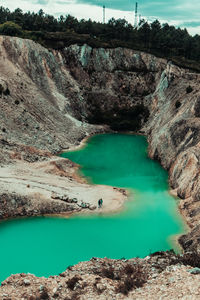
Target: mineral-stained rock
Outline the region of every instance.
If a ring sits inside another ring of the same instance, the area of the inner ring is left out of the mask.
[[[169,172],[169,182],[172,188],[176,189],[178,197],[184,200],[184,204],[180,203],[180,207],[189,225],[193,227],[199,224],[200,213],[198,200],[199,198],[200,169],[200,150],[199,146],[200,138],[200,121],[196,113],[198,105],[200,90],[199,86],[200,78],[199,74],[192,73],[188,70],[183,70],[175,66],[168,64],[155,91],[152,95],[149,104],[151,107],[149,120],[145,127],[149,143],[149,151],[150,157],[158,160]],[[184,247],[196,247],[198,238],[196,236],[195,242],[192,246],[192,242],[183,243],[184,237],[181,243]],[[193,90],[191,93],[187,94],[187,86],[191,83]],[[168,85],[163,86],[163,77],[168,81]],[[175,105],[178,100],[181,104],[177,109]],[[199,226],[195,229],[193,228],[193,232],[199,232]],[[194,233],[191,235],[194,237]]]
[[[197,268],[194,268],[190,270],[187,271],[191,274],[200,274],[200,268],[196,267]]]

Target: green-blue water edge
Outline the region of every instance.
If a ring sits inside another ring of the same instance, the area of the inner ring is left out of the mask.
[[[95,136],[89,139],[85,147],[76,151],[64,153],[60,156],[66,157],[81,165],[80,172],[92,183],[128,188],[130,193],[129,201],[125,202],[125,209],[117,214],[109,215],[74,216],[66,219],[45,217],[21,219],[0,222],[0,280],[2,281],[11,274],[23,272],[29,272],[39,276],[55,275],[65,270],[67,266],[72,265],[81,261],[88,260],[92,257],[129,258],[137,256],[143,257],[153,252],[174,248],[171,237],[176,234],[184,233],[185,228],[184,223],[178,212],[176,201],[168,192],[168,176],[166,171],[156,162],[147,157],[147,143],[145,137],[125,134],[106,134]]]

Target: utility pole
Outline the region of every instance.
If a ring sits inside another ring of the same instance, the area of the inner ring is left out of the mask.
[[[140,24],[141,20],[141,14],[139,14],[139,23],[137,24]]]
[[[134,27],[137,28],[138,22],[138,15],[137,17],[138,11],[138,4],[136,1],[135,10],[135,21],[134,19],[135,23],[134,21]]]
[[[103,7],[103,24],[105,24],[105,4]]]

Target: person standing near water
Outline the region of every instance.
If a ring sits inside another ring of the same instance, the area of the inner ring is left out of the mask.
[[[101,208],[103,204],[103,199],[102,198],[98,200],[98,208]]]

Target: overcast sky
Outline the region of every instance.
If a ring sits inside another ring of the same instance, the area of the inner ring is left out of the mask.
[[[105,5],[106,9],[106,21],[113,17],[116,18],[126,18],[130,23],[134,24],[134,18],[135,0],[16,0],[0,0],[0,5],[8,8],[13,11],[15,8],[20,7],[24,12],[29,10],[37,12],[42,8],[45,13],[52,14],[55,16],[71,14],[79,19],[83,18],[88,19],[90,18],[97,21],[102,21],[102,6]],[[200,0],[151,0],[153,1],[145,0],[138,0],[138,13],[144,18],[150,21],[157,19],[159,19],[162,23],[167,22],[172,25],[179,26],[183,28],[186,27],[191,34],[200,34]]]

